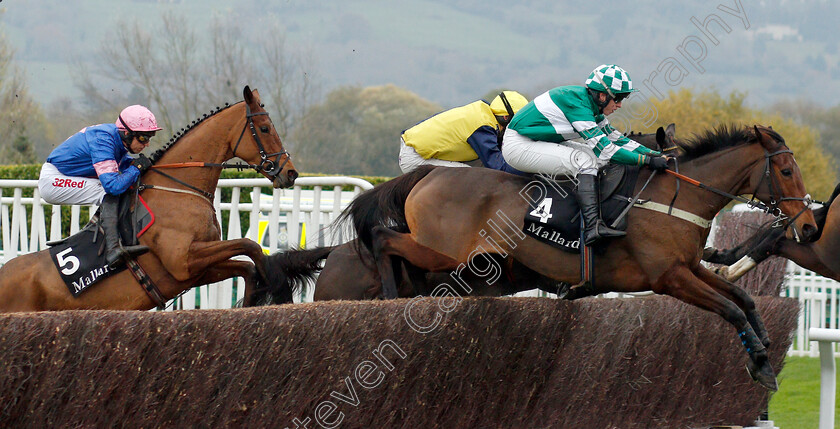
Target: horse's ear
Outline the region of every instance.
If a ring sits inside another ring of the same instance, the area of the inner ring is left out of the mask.
[[[656,141],[660,148],[662,148],[666,147],[666,131],[661,127],[659,127],[656,132]]]
[[[675,125],[674,123],[670,123],[665,130],[665,132],[666,136],[673,137],[675,136]]]
[[[758,141],[766,150],[771,151],[775,150],[776,145],[774,143],[773,139],[769,137],[766,133],[762,131],[763,126],[759,127],[758,125],[754,125],[753,127],[756,137]]]
[[[243,96],[246,103],[250,105],[253,100],[253,94],[249,86],[247,85],[246,85],[243,90]]]

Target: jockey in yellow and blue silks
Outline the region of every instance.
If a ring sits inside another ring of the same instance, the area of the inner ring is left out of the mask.
[[[631,165],[644,165],[656,170],[667,168],[667,159],[658,152],[649,149],[626,137],[612,127],[606,117],[620,108],[623,100],[634,91],[629,75],[622,68],[615,65],[600,65],[590,74],[583,86],[563,86],[552,89],[538,96],[517,114],[506,129],[504,137],[503,156],[510,165],[523,172],[548,174],[560,178],[576,179],[578,183],[577,198],[585,224],[584,243],[589,246],[601,238],[624,236],[625,232],[609,228],[600,218],[597,176],[599,168],[611,163]]]
[[[401,170],[405,173],[411,171],[421,165],[430,165],[460,167],[468,167],[475,164],[478,159],[483,166],[516,174],[521,174],[507,164],[501,154],[501,137],[505,127],[516,112],[529,101],[516,91],[503,91],[490,103],[481,100],[445,111],[431,117],[404,131],[401,136],[399,161]]]
[[[151,161],[141,154],[139,158],[130,157],[129,153],[138,154],[148,146],[150,140],[160,128],[152,112],[144,106],[134,105],[122,110],[115,123],[102,124],[86,127],[70,137],[52,151],[41,169],[38,185],[41,197],[50,204],[100,204],[99,223],[104,232],[107,263],[113,268],[125,262],[125,258],[137,256],[148,251],[146,246],[121,246],[117,229],[119,195],[123,194],[151,165]]]

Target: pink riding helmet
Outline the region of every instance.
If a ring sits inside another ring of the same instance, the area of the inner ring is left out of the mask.
[[[135,132],[149,132],[161,130],[156,121],[154,114],[147,108],[141,105],[132,105],[123,109],[115,123],[119,129]]]

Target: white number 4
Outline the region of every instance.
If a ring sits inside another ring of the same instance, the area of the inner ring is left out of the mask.
[[[540,217],[540,223],[547,223],[548,219],[552,218],[551,210],[553,199],[549,197],[544,199],[540,203],[535,209],[530,212],[530,215],[537,217]]]
[[[56,258],[59,265],[62,269],[61,272],[66,275],[71,275],[77,271],[80,265],[79,259],[75,256],[71,255],[65,257],[65,255],[72,251],[72,247],[69,247],[63,251],[56,254]],[[64,268],[68,263],[71,267]]]

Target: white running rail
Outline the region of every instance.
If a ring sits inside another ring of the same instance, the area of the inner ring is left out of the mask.
[[[299,237],[301,224],[307,228],[306,247],[336,244],[349,238],[349,231],[333,230],[332,222],[355,196],[374,186],[363,179],[340,176],[326,177],[305,177],[297,179],[292,189],[273,189],[267,179],[224,179],[219,181],[214,200],[217,219],[222,219],[223,213],[227,214],[229,221],[221,239],[243,238],[240,216],[230,216],[231,213],[247,213],[252,226],[268,219],[266,251],[275,252],[280,245],[278,229],[285,225],[289,237]],[[41,199],[37,187],[37,180],[0,180],[0,256],[0,265],[18,255],[46,249],[46,242],[61,239],[62,223],[60,206],[49,205]],[[201,308],[230,308],[235,301],[242,298],[243,287],[235,287],[234,279],[189,290],[178,301],[177,308],[194,309],[198,301]],[[85,217],[81,206],[71,206],[70,234],[77,233],[95,211],[95,207],[85,208],[88,213]],[[258,242],[259,228],[252,228],[244,234]],[[251,192],[251,200],[260,203],[241,202],[242,192]],[[222,200],[222,189],[231,190],[231,199]],[[308,300],[308,296],[296,296],[296,300]],[[351,187],[352,191],[342,191],[346,187]],[[47,238],[48,222],[50,234]],[[31,197],[22,196],[31,193]]]
[[[809,328],[809,333],[810,339],[819,343],[819,352],[821,364],[820,399],[820,406],[819,429],[834,429],[834,420],[836,404],[836,370],[834,344],[840,342],[840,329]]]

